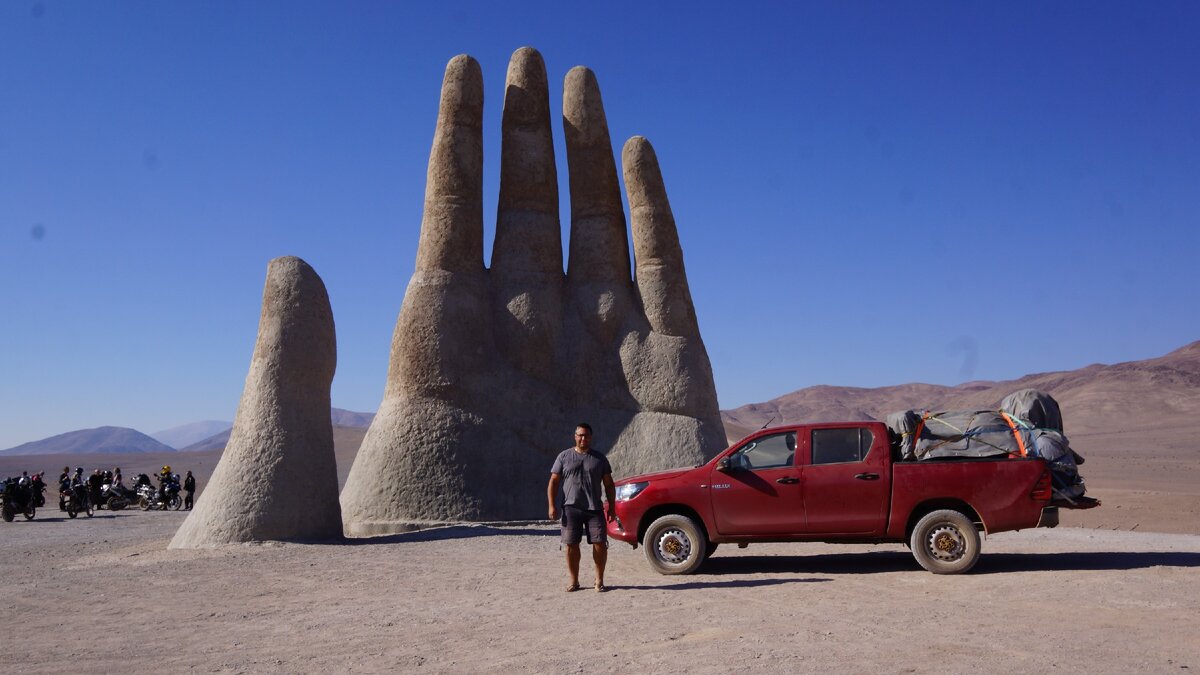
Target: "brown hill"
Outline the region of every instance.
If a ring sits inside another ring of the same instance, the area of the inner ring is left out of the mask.
[[[95,454],[99,453],[116,454],[169,452],[172,448],[134,429],[119,427],[106,426],[90,429],[84,429],[68,432],[37,441],[30,442],[0,451],[0,455]]]
[[[971,382],[952,387],[916,383],[868,389],[822,385],[799,390],[762,403],[752,404],[722,412],[729,438],[735,439],[764,425],[839,420],[882,420],[888,413],[910,409],[937,410],[996,407],[1004,396],[1021,388],[1035,388],[1050,393],[1061,403],[1067,434],[1073,438],[1130,429],[1160,429],[1184,426],[1191,428],[1200,414],[1200,342],[1195,342],[1160,358],[1109,365],[1096,364],[1078,370],[1035,374],[1004,382]]]
[[[1052,394],[1061,403],[1065,429],[1073,447],[1088,460],[1081,469],[1091,495],[1103,499],[1103,508],[1063,514],[1063,525],[1074,526],[1200,533],[1200,416],[1200,341],[1158,358],[1110,365],[1095,364],[1078,370],[1035,374],[1005,382],[972,382],[952,387],[922,384],[909,384],[871,389],[829,386],[808,387],[768,401],[723,412],[723,420],[731,442],[762,426],[815,421],[884,419],[888,413],[910,409],[940,410],[996,407],[1004,396],[1021,388],[1035,388]]]

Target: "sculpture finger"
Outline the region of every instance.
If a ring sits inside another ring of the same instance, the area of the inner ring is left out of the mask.
[[[627,141],[622,151],[622,163],[631,216],[635,258],[635,277],[647,318],[655,332],[676,336],[697,336],[699,332],[693,304],[690,294],[675,222],[673,217],[656,155],[649,141],[636,135]]]
[[[332,428],[329,417],[330,389],[336,366],[336,342],[334,322],[326,288],[317,273],[300,258],[282,256],[269,263],[256,342],[230,439],[204,492],[172,540],[170,548],[200,548],[232,543],[268,540],[312,541],[341,539],[342,530]]]
[[[628,248],[625,223],[611,142],[598,84],[591,70],[580,66],[569,70],[564,82],[563,120],[568,160],[572,220],[569,246],[568,277],[572,284],[584,284],[597,281],[629,284],[630,274]]]
[[[417,271],[437,269],[454,272],[482,269],[482,130],[483,88],[481,70],[477,61],[468,55],[459,55],[450,60],[446,68],[441,94],[437,123],[428,168],[424,210],[416,266]]]
[[[518,369],[546,380],[556,371],[553,356],[561,324],[562,249],[557,178],[550,121],[549,97],[545,66],[540,53],[526,46],[513,53],[508,69],[503,109],[500,190],[495,240],[490,274],[496,301],[496,336],[500,349]]]

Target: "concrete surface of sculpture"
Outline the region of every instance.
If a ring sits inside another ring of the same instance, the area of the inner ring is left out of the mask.
[[[330,409],[330,389],[336,365],[336,344],[333,317],[324,283],[312,268],[300,258],[282,257],[269,262],[256,345],[230,438],[206,488],[170,543],[170,548],[195,548],[250,541],[323,541],[341,539],[342,529]]]
[[[545,518],[545,488],[553,458],[572,443],[575,422],[588,420],[595,428],[595,447],[607,453],[617,476],[698,463],[726,445],[710,365],[700,334],[687,283],[679,240],[654,151],[646,139],[633,137],[621,155],[632,220],[636,279],[631,275],[628,240],[615,163],[597,81],[591,71],[577,66],[565,78],[563,112],[572,213],[567,273],[563,269],[558,187],[544,62],[536,50],[521,48],[509,63],[503,109],[500,193],[491,268],[483,264],[483,86],[480,65],[469,56],[457,56],[447,65],[429,165],[417,260],[395,327],[385,397],[358,453],[340,501],[348,535],[382,534],[422,522]]]

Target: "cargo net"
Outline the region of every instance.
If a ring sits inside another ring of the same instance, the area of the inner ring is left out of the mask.
[[[1047,394],[1033,390],[1022,390],[1004,398],[1000,410],[923,411],[909,410],[888,415],[887,422],[898,457],[905,461],[943,458],[1022,457],[1039,457],[1047,461],[1051,474],[1053,504],[1070,508],[1090,508],[1100,505],[1099,501],[1085,496],[1086,487],[1077,469],[1084,459],[1072,450],[1064,433],[1057,402]]]

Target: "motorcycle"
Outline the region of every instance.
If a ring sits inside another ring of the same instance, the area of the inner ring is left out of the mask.
[[[106,483],[101,487],[100,504],[105,505],[112,511],[117,511],[126,508],[129,504],[129,499],[122,494],[120,488],[110,483]]]
[[[80,512],[84,512],[88,517],[92,517],[94,514],[93,506],[88,496],[86,487],[82,485],[75,485],[73,486],[64,486],[60,487],[60,501],[61,509],[67,513],[70,518],[75,518]]]
[[[158,496],[156,488],[152,485],[148,483],[143,484],[139,483],[136,489],[138,497],[138,504],[140,509],[144,511],[149,510],[152,506],[156,506],[158,501]]]
[[[34,504],[33,492],[29,486],[21,483],[19,479],[9,478],[4,481],[0,501],[0,511],[5,522],[13,522],[17,513],[22,513],[28,521],[35,517],[36,508]]]

